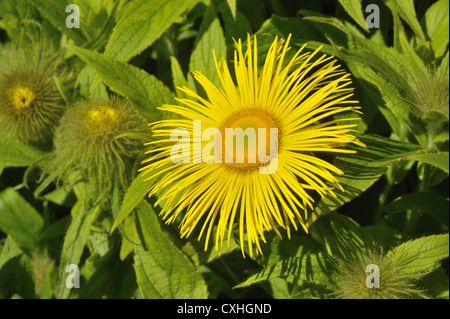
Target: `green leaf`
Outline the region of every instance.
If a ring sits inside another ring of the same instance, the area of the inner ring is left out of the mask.
[[[357,68],[358,74],[366,81],[377,87],[381,94],[386,105],[395,116],[397,120],[405,124],[423,148],[427,146],[427,140],[423,123],[414,113],[417,109],[415,88],[414,84],[417,78],[427,71],[420,60],[411,48],[403,42],[403,47],[407,51],[408,55],[401,53],[394,49],[367,39],[353,31],[334,19],[330,19],[313,17],[314,18],[308,19],[316,22],[320,21],[347,35],[351,39],[346,43],[341,41],[343,46],[335,45],[333,36],[333,47],[335,52],[330,52],[347,62],[355,63]],[[388,115],[381,108],[383,115]],[[391,119],[387,118],[392,123]]]
[[[15,257],[20,256],[23,252],[11,236],[7,236],[3,244],[3,246],[0,255],[0,268],[9,260]]]
[[[403,20],[408,24],[416,35],[423,41],[426,41],[425,36],[416,15],[416,12],[414,6],[414,0],[385,0],[386,4],[393,12],[393,14],[398,13]]]
[[[439,0],[429,7],[425,15],[426,28],[428,35],[431,40],[433,50],[436,58],[442,57],[446,50],[447,46],[449,42],[449,0]]]
[[[179,64],[177,59],[175,57],[171,56],[171,67],[173,78],[174,87],[178,98],[186,98],[186,94],[177,89],[177,87],[189,86],[188,85],[188,83]]]
[[[281,239],[273,234],[267,238],[267,244],[262,246],[262,254],[253,259],[265,269],[255,274],[234,288],[241,288],[268,280],[271,282],[273,280],[282,279],[286,282],[304,286],[305,282],[315,285],[320,286],[322,290],[330,285],[331,269],[327,257],[318,252],[320,246],[316,244],[310,236],[296,236],[295,234],[289,239]],[[322,218],[327,219],[328,217]]]
[[[443,224],[449,227],[449,204],[448,200],[441,196],[437,194],[429,192],[416,192],[418,193],[409,194],[401,196],[394,200],[394,201],[383,207],[383,210],[390,213],[404,212],[408,210],[413,210],[423,212],[429,214],[434,217],[438,221]]]
[[[329,256],[345,256],[350,246],[353,250],[357,247],[362,249],[372,244],[373,238],[357,223],[349,217],[335,213],[331,213],[320,217],[310,226],[310,234],[324,249]]]
[[[159,38],[164,31],[168,29],[173,22],[188,8],[197,0],[136,0],[129,3],[125,8],[121,18],[114,29],[106,48],[105,54],[121,61],[127,61],[134,56],[141,52]]]
[[[422,277],[418,284],[419,287],[425,287],[427,294],[430,294],[433,298],[442,299],[449,299],[449,278],[447,273],[443,268],[439,268],[424,277]]]
[[[53,239],[63,237],[67,230],[69,226],[71,221],[70,216],[66,216],[66,217],[60,219],[56,221],[42,231],[40,235],[40,239]]]
[[[433,235],[409,241],[399,246],[388,252],[387,258],[392,258],[394,262],[402,266],[402,271],[404,275],[408,275],[417,279],[434,270],[440,266],[439,261],[449,256],[449,234],[444,234],[442,235]]]
[[[6,167],[17,167],[28,166],[34,163],[39,159],[46,155],[47,153],[40,149],[36,147],[29,144],[24,143],[12,136],[10,136],[0,132],[0,163]]]
[[[264,22],[266,14],[265,7],[261,5],[260,0],[247,0],[243,1],[240,1],[239,5],[239,9],[251,25],[254,30],[258,30]]]
[[[243,42],[245,42],[248,34],[252,34],[253,31],[249,22],[246,17],[238,9],[235,13],[235,15],[232,14],[227,3],[223,2],[217,4],[218,12],[222,18],[226,40],[226,44],[228,51],[228,55],[235,49],[235,45],[234,40],[242,39]]]
[[[94,272],[87,282],[81,289],[79,299],[99,299],[103,298],[122,299],[131,299],[137,289],[136,279],[132,264],[132,260],[131,258],[122,263],[118,258],[117,250],[109,250],[108,253],[99,259],[94,258],[93,266],[96,268]]]
[[[227,0],[229,6],[233,17],[236,21],[236,0]]]
[[[347,13],[357,22],[360,27],[367,31],[368,31],[368,28],[363,14],[362,7],[361,2],[362,4],[362,0],[339,0],[340,3]]]
[[[290,33],[292,36],[291,43],[301,46],[306,42],[310,44],[314,41],[319,41],[321,46],[326,40],[325,33],[331,29],[336,32],[332,35],[334,39],[339,37],[341,41],[346,43],[347,39],[346,35],[340,30],[336,31],[333,27],[326,30],[320,29],[319,31],[307,20],[316,18],[319,20],[322,18],[316,17],[306,17],[302,19],[294,18],[288,18],[280,17],[276,15],[272,15],[270,19],[266,20],[257,33],[258,37],[258,49],[262,49],[264,48],[260,48],[262,43],[261,38],[270,36],[264,49],[268,49],[274,40],[274,36],[282,37],[286,39]],[[343,25],[338,19],[334,19],[339,26]]]
[[[402,52],[403,50],[404,55],[407,65],[410,65],[410,70],[409,72],[410,76],[417,77],[421,75],[424,75],[428,73],[427,69],[421,58],[419,57],[414,49],[409,42],[404,32],[400,32],[399,37],[399,42]]]
[[[201,275],[194,267],[187,257],[177,248],[161,230],[157,216],[149,204],[144,201],[142,201],[137,212],[137,228],[141,236],[142,245],[136,245],[135,250],[135,265],[137,280],[142,295],[146,298],[179,299],[198,299],[207,297],[207,287]]]
[[[78,91],[78,94],[85,98],[99,97],[104,99],[108,99],[108,94],[106,88],[104,84],[96,80],[96,74],[94,70],[91,66],[87,65],[79,72],[75,86]]]
[[[215,19],[204,33],[198,42],[192,54],[190,64],[190,71],[200,71],[214,84],[219,87],[221,87],[221,83],[215,67],[213,52],[214,51],[219,62],[222,57],[226,59],[226,46],[222,28],[218,19]]]
[[[314,211],[319,215],[335,210],[361,194],[380,178],[386,171],[390,164],[403,159],[407,156],[421,152],[418,145],[398,142],[390,139],[372,135],[367,135],[360,138],[361,141],[366,144],[367,148],[357,147],[357,154],[348,154],[342,155],[336,158],[334,165],[343,171],[344,175],[336,177],[344,190],[344,193],[337,188],[334,192],[337,197],[329,196],[322,198]]]
[[[35,297],[35,293],[34,272],[30,262],[26,256],[14,242],[10,236],[8,236],[5,242],[4,247],[0,255],[0,295],[4,298],[10,298],[16,295],[20,296],[22,298],[31,299]]]
[[[429,164],[438,168],[448,174],[449,172],[449,152],[438,152],[436,153],[430,153],[412,154],[407,156],[407,159],[421,162]]]
[[[425,147],[427,144],[425,129],[420,119],[414,115],[415,106],[411,103],[409,99],[405,98],[398,89],[399,83],[393,83],[388,81],[371,69],[366,67],[361,67],[359,69],[364,78],[378,88],[386,105],[400,122],[405,124],[417,140],[419,144]]]
[[[71,273],[66,272],[66,267],[71,264],[79,266],[80,259],[87,241],[90,231],[92,225],[101,210],[98,206],[88,210],[84,201],[78,201],[72,209],[72,213],[73,219],[67,231],[64,241],[62,249],[59,270],[59,283],[57,288],[56,297],[59,299],[67,299],[70,293],[70,289],[66,285],[67,276]]]
[[[284,278],[287,282],[297,284],[303,281],[314,283],[325,287],[331,284],[329,280],[330,276],[327,263],[326,258],[321,252],[316,254],[300,254],[300,256],[283,260],[271,266],[252,276],[245,281],[233,288],[243,288],[258,283],[275,278]]]
[[[121,229],[122,233],[122,241],[120,250],[120,254],[119,256],[122,261],[130,254],[134,251],[134,245],[139,241],[137,231],[135,225],[135,214],[130,214],[124,221],[123,228]]]
[[[21,45],[26,45],[29,36],[37,37],[39,30],[37,26],[29,22],[37,18],[37,11],[32,5],[28,3],[28,0],[2,0],[0,3],[0,17],[2,18],[0,21],[0,27],[5,29],[9,37],[16,43],[21,43]]]
[[[73,1],[67,0],[27,0],[32,3],[41,14],[57,29],[62,33],[65,34],[79,44],[84,43],[86,39],[82,32],[83,17],[83,13],[80,11],[80,28],[67,28],[66,24],[66,20],[70,13],[66,13],[66,8],[68,5],[73,3]]]
[[[126,193],[119,211],[118,215],[113,224],[110,232],[112,233],[127,217],[136,207],[143,199],[148,192],[152,185],[152,181],[146,181],[147,178],[148,177],[141,173],[134,180],[128,189]]]
[[[157,108],[172,101],[173,96],[170,90],[160,81],[154,76],[147,73],[143,70],[128,64],[106,56],[84,49],[74,46],[68,46],[71,50],[92,67],[100,78],[115,92],[128,98],[134,105],[139,113],[148,121],[154,121],[160,119],[160,113]]]
[[[0,193],[0,229],[5,233],[11,236],[18,244],[21,247],[28,250],[33,250],[39,242],[39,235],[43,227],[43,219],[41,215],[13,189],[9,188]]]
[[[78,5],[80,10],[80,23],[82,26],[82,31],[88,41],[82,45],[84,48],[93,49],[103,49],[110,37],[116,22],[117,11],[124,5],[123,1],[98,1],[74,0],[74,3]]]

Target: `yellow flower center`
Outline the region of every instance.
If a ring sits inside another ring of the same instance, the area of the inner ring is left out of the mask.
[[[19,86],[13,90],[13,103],[16,109],[20,110],[20,109],[28,108],[33,101],[35,97],[34,93],[28,88],[26,87]]]
[[[104,130],[108,128],[119,119],[119,113],[117,109],[107,106],[95,106],[89,111],[89,115],[88,113],[89,118],[95,126],[99,129]]]
[[[260,155],[269,156],[273,151],[278,152],[278,149],[273,149],[279,145],[280,137],[279,127],[278,123],[272,115],[262,109],[252,108],[237,112],[226,119],[221,126],[220,130],[222,135],[222,150],[223,158],[222,163],[229,168],[243,172],[250,172],[270,163],[263,161]],[[277,138],[271,137],[271,129],[276,129],[278,134]],[[232,147],[227,147],[227,141],[233,143]]]

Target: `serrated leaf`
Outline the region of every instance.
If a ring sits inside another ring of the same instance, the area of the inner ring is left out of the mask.
[[[399,14],[402,19],[408,24],[416,35],[423,41],[426,41],[425,36],[416,15],[416,12],[414,6],[414,0],[385,0],[386,4],[390,7],[391,10]]]
[[[361,27],[368,32],[368,28],[363,14],[362,7],[361,2],[362,4],[362,0],[339,0],[339,2],[345,10],[358,24]]]
[[[219,62],[222,57],[226,59],[226,46],[222,28],[218,19],[215,19],[201,37],[192,53],[190,63],[190,71],[200,71],[214,84],[218,87],[221,87],[220,80],[216,70],[216,67],[214,61],[213,50]]]
[[[383,210],[388,213],[404,212],[408,210],[413,210],[423,212],[429,214],[434,217],[438,221],[448,227],[449,225],[449,204],[448,200],[441,196],[437,194],[429,192],[416,192],[418,193],[407,194],[399,197],[387,205],[383,207]]]
[[[444,234],[442,235],[433,235],[409,241],[400,245],[388,252],[386,257],[390,258],[400,266],[401,265],[403,274],[417,279],[434,270],[439,267],[439,261],[449,256],[449,234]]]
[[[43,219],[41,215],[13,189],[9,188],[0,193],[0,229],[5,233],[11,236],[23,249],[32,250],[35,248],[39,240],[39,235],[43,227]]]
[[[70,49],[93,68],[99,77],[115,92],[128,98],[134,105],[139,113],[149,122],[160,119],[161,114],[156,108],[172,101],[173,95],[169,89],[160,81],[154,76],[147,73],[143,70],[126,63],[117,60],[91,51],[74,46],[69,46]]]
[[[135,255],[135,268],[137,277],[137,281],[142,295],[146,298],[181,299],[198,299],[207,297],[207,287],[202,277],[189,260],[169,239],[161,229],[157,216],[150,205],[144,201],[140,203],[139,209],[137,211],[137,225],[138,231],[141,235],[141,241],[143,246],[136,244]]]
[[[183,12],[197,0],[154,0],[150,1],[146,0],[134,0],[125,7],[122,17],[117,24],[106,47],[105,54],[121,61],[127,61],[134,56],[138,54],[153,43]]]
[[[442,170],[446,173],[448,174],[449,172],[449,152],[438,152],[436,153],[426,153],[412,154],[407,156],[407,159],[421,162],[429,164],[438,168]]]
[[[0,132],[0,163],[5,167],[17,167],[28,166],[34,163],[39,159],[48,154],[44,151],[40,149],[29,144],[25,144],[25,143],[12,136]]]
[[[427,141],[424,127],[420,119],[414,115],[415,106],[407,99],[405,99],[401,92],[397,88],[398,84],[394,85],[393,83],[387,81],[381,76],[369,68],[359,68],[365,79],[377,87],[382,95],[386,105],[392,112],[399,121],[405,124],[420,144],[424,147],[427,145]]]
[[[410,67],[409,72],[410,76],[417,77],[424,74],[429,73],[421,58],[417,54],[408,41],[404,32],[400,32],[399,37],[399,42],[405,58],[407,62],[406,62]]]
[[[95,220],[101,210],[98,206],[88,210],[84,201],[78,201],[72,209],[72,213],[73,219],[67,231],[64,241],[61,254],[59,270],[59,281],[56,294],[56,298],[60,299],[64,299],[68,298],[70,291],[66,284],[66,280],[69,273],[66,272],[66,268],[70,263],[79,266],[80,260],[89,235],[92,224]]]

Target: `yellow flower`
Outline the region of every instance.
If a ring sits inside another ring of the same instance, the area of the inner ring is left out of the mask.
[[[184,216],[180,225],[180,237],[188,237],[199,224],[201,228],[198,239],[206,232],[205,251],[214,225],[218,220],[215,240],[216,249],[220,249],[225,238],[230,241],[234,222],[238,222],[240,244],[243,254],[245,238],[251,257],[255,247],[257,253],[261,253],[259,238],[265,243],[264,233],[273,229],[280,238],[279,227],[284,228],[290,238],[291,224],[296,231],[299,224],[307,232],[306,222],[308,209],[312,210],[314,201],[311,191],[315,191],[321,196],[334,195],[333,187],[342,188],[333,174],[344,174],[336,167],[311,153],[314,152],[353,153],[341,147],[349,143],[365,146],[351,133],[356,125],[343,123],[356,118],[332,119],[335,114],[350,111],[358,112],[357,101],[351,99],[353,91],[349,74],[342,70],[333,57],[319,54],[320,48],[312,52],[302,53],[306,45],[301,48],[286,62],[290,36],[286,41],[275,39],[270,48],[261,70],[258,69],[257,39],[252,40],[249,35],[245,53],[240,38],[236,43],[237,48],[234,52],[234,72],[230,72],[225,60],[218,61],[213,53],[222,87],[217,87],[198,70],[192,73],[208,97],[202,97],[186,87],[178,88],[190,98],[177,99],[180,105],[164,105],[160,109],[180,115],[182,119],[164,120],[152,124],[153,136],[159,139],[147,144],[154,146],[148,153],[153,154],[143,163],[149,163],[142,169],[150,178],[161,177],[150,189],[149,197],[158,192],[159,196],[156,205],[162,203],[162,214],[167,223],[174,222],[181,212]],[[242,147],[238,141],[238,129],[242,129],[247,140]],[[234,130],[235,136],[227,141],[227,130]],[[267,157],[256,160],[254,154],[261,153]],[[256,136],[251,137],[249,128],[256,132]],[[213,149],[215,155],[209,156]]]

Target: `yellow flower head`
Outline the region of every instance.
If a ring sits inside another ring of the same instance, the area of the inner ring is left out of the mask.
[[[345,144],[351,143],[363,146],[351,132],[356,125],[343,123],[356,118],[334,119],[334,115],[348,111],[358,112],[357,101],[351,99],[353,91],[349,74],[342,70],[333,56],[319,55],[320,48],[312,52],[303,52],[305,45],[298,50],[288,62],[287,55],[290,37],[286,40],[276,38],[271,45],[261,70],[258,68],[257,49],[257,39],[252,40],[249,35],[245,52],[240,39],[236,43],[232,73],[224,59],[219,62],[213,54],[222,87],[217,87],[199,71],[193,72],[194,77],[203,88],[207,96],[203,97],[186,87],[178,88],[189,97],[177,100],[180,105],[164,105],[160,109],[180,115],[182,119],[164,120],[152,124],[153,137],[160,138],[148,144],[154,146],[148,153],[153,154],[143,163],[149,163],[142,169],[150,178],[161,177],[152,187],[149,196],[159,193],[157,204],[163,205],[161,213],[168,223],[173,222],[180,214],[184,215],[180,225],[181,237],[188,237],[199,224],[200,228],[199,241],[206,230],[206,250],[213,226],[217,220],[216,239],[216,249],[221,248],[224,239],[230,240],[233,226],[237,222],[239,226],[239,236],[241,248],[244,254],[244,239],[248,241],[248,250],[251,256],[254,248],[260,253],[260,239],[265,242],[265,232],[273,229],[280,238],[279,228],[284,228],[289,238],[291,226],[297,231],[298,223],[306,231],[307,210],[313,208],[314,200],[310,191],[315,191],[321,196],[334,195],[333,187],[341,187],[333,174],[343,174],[341,170],[324,160],[314,156],[312,152],[350,153],[354,151],[342,149]]]
[[[42,52],[37,48],[26,50],[16,48],[0,50],[0,130],[10,133],[27,142],[49,142],[53,136],[53,129],[57,125],[64,110],[65,104],[58,90],[53,77],[57,78],[62,82],[67,82],[68,76],[62,72],[62,61],[60,52],[54,53],[50,51]]]

